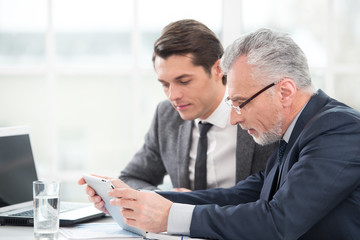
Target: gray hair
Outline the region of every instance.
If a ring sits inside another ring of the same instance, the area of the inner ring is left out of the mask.
[[[273,31],[269,29],[260,29],[256,31],[239,38],[232,44],[228,46],[221,60],[221,67],[225,74],[230,70],[236,60],[241,56],[246,56],[248,59],[248,64],[253,65],[253,79],[264,85],[281,80],[285,78],[291,78],[295,83],[297,88],[313,92],[310,74],[306,57],[305,55],[298,45],[286,34]]]

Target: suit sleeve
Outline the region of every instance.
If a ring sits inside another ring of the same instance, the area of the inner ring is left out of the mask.
[[[138,189],[156,190],[158,185],[162,183],[166,172],[160,153],[159,140],[159,120],[160,114],[159,110],[160,104],[157,109],[150,128],[148,132],[145,137],[145,141],[141,149],[137,152],[133,158],[123,170],[119,178],[125,182],[133,188]]]
[[[165,192],[161,191],[157,193],[168,199],[174,202],[186,204],[201,205],[211,204],[224,205],[233,205],[255,201],[259,199],[261,188],[263,184],[264,177],[263,176],[263,172],[259,172],[250,176],[245,180],[238,182],[234,187],[228,188],[219,188],[180,193],[176,192]]]
[[[287,174],[286,179],[271,201],[262,200],[241,204],[234,204],[230,201],[229,205],[221,204],[197,205],[194,210],[190,228],[190,236],[195,237],[203,237],[215,239],[298,239],[347,199],[350,194],[355,191],[360,182],[360,144],[360,129],[358,117],[350,114],[343,114],[335,112],[324,114],[313,120],[312,124],[305,128],[293,146],[289,157],[296,160]]]

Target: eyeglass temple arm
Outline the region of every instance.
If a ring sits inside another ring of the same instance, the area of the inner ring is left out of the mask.
[[[240,109],[245,106],[245,105],[256,97],[260,94],[276,84],[278,83],[276,82],[274,83],[273,83],[267,86],[257,93],[248,99],[240,105],[239,106]]]

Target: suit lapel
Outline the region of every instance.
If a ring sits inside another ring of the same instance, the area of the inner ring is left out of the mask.
[[[190,150],[192,142],[192,133],[193,121],[185,121],[180,125],[179,130],[176,153],[176,160],[178,172],[178,176],[177,177],[179,186],[182,186],[186,188],[190,189],[189,172]]]
[[[255,147],[255,143],[250,135],[238,125],[237,128],[237,137],[236,158],[236,182],[237,182],[241,179],[245,179],[246,177],[250,175],[251,171],[252,161]]]
[[[323,91],[319,90],[317,94],[316,94],[311,98],[301,114],[298,119],[291,134],[288,144],[283,157],[283,163],[280,181],[280,187],[286,179],[286,175],[293,165],[299,159],[292,159],[288,158],[288,153],[291,152],[293,147],[306,125],[310,123],[312,119],[319,111],[330,99]]]
[[[268,165],[269,166],[273,166],[271,170],[269,172],[265,177],[264,184],[262,188],[262,190],[260,194],[260,199],[267,200],[265,201],[270,201],[272,198],[274,194],[277,183],[278,175],[277,173],[279,169],[278,168],[277,157],[277,151],[276,151],[269,160],[270,161],[273,163]]]

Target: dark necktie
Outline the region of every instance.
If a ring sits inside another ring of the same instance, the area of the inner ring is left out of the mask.
[[[287,144],[288,143],[284,140],[280,140],[280,143],[278,151],[278,157],[279,165],[281,164],[282,160]]]
[[[200,134],[198,143],[196,160],[195,163],[195,175],[194,186],[195,190],[197,190],[206,189],[207,185],[207,162],[206,164],[207,156],[207,148],[208,144],[207,137],[207,133],[208,131],[213,125],[209,123],[205,123],[199,122],[198,127],[199,125],[199,130]]]
[[[276,191],[279,189],[281,181],[282,174],[283,168],[284,165],[282,159],[283,161],[283,156],[286,149],[287,143],[286,141],[282,140],[280,140],[280,142],[278,152],[278,176],[276,188],[275,192]]]
[[[271,200],[278,189],[279,188],[282,171],[282,160],[286,147],[287,143],[283,140],[280,140],[279,146],[277,152],[277,163],[276,172],[275,172],[272,186],[269,200]]]

